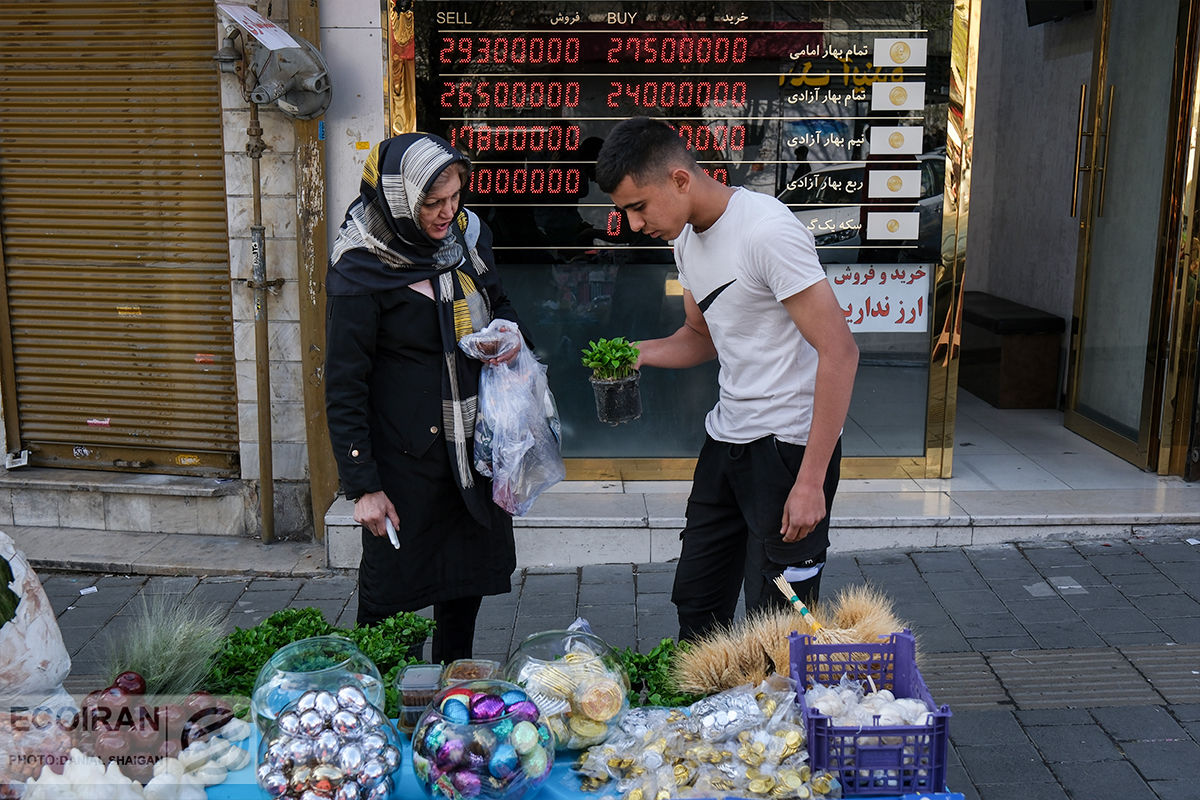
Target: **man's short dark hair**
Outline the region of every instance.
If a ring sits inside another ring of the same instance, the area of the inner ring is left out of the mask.
[[[627,175],[640,185],[668,171],[672,166],[683,166],[694,172],[697,164],[674,128],[664,122],[647,117],[634,117],[622,121],[612,128],[597,157],[596,180],[602,191],[610,194]]]

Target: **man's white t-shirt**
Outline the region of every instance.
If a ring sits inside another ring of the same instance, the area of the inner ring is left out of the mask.
[[[673,246],[682,286],[690,291],[701,308],[717,352],[719,364],[719,400],[705,420],[707,433],[718,441],[744,444],[771,434],[788,443],[806,445],[811,427],[814,386],[818,359],[816,350],[803,338],[781,301],[827,278],[816,254],[813,236],[782,203],[771,196],[738,187],[717,222],[701,233],[687,224]]]

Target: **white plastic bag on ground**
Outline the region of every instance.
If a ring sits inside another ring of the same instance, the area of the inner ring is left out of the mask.
[[[478,472],[493,479],[493,499],[500,507],[517,516],[527,513],[538,496],[566,476],[561,455],[559,419],[546,376],[546,368],[522,342],[518,326],[511,321],[497,319],[482,330],[462,338],[459,343],[464,352],[476,358],[492,359],[519,346],[519,353],[513,361],[503,365],[484,364],[480,380],[478,413],[475,432],[475,465]]]
[[[38,776],[44,766],[60,763],[71,747],[71,735],[60,723],[77,711],[72,700],[61,687],[71,668],[70,657],[64,645],[54,611],[36,574],[10,537],[0,531],[0,755],[0,798],[21,797],[26,779]]]

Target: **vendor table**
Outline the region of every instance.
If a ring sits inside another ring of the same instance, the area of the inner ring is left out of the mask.
[[[596,800],[600,798],[616,796],[614,792],[585,792],[580,790],[580,777],[571,769],[576,756],[568,754],[557,759],[548,778],[538,789],[527,794],[522,800]],[[229,774],[225,782],[208,788],[207,793],[208,800],[267,800],[268,796],[256,783],[255,768],[257,761],[258,735],[256,730],[251,739],[237,745],[251,748],[250,752],[254,757],[250,766]],[[402,763],[394,778],[398,778],[398,787],[392,796],[398,800],[422,800],[427,797],[416,777],[411,764],[411,743],[404,739],[402,751]],[[932,794],[927,793],[898,796],[876,796],[872,800],[964,800],[963,794],[944,792]]]

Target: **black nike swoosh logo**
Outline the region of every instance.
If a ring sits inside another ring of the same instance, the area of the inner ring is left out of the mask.
[[[717,288],[704,298],[698,305],[699,309],[703,314],[707,309],[724,290],[734,283],[736,278]]]

